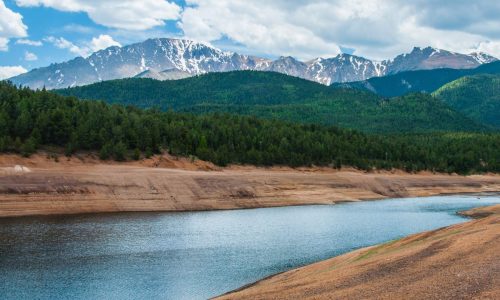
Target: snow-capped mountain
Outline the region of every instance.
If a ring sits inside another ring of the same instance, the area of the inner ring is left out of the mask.
[[[54,64],[44,68],[39,68],[11,79],[14,83],[28,86],[32,88],[40,88],[44,86],[50,89],[89,84],[98,81],[132,77],[149,70],[153,72],[160,72],[174,69],[191,75],[195,75],[210,72],[217,72],[252,69],[260,68],[266,64],[266,60],[224,51],[199,43],[187,40],[166,39],[149,39],[144,42],[121,47],[114,46],[94,53],[86,58],[79,57],[64,63]]]
[[[429,47],[424,48],[416,47],[408,54],[399,55],[391,61],[386,61],[382,62],[387,66],[387,74],[393,74],[405,71],[435,69],[442,68],[465,69],[475,68],[484,63],[488,63],[498,60],[495,58],[483,53],[462,54]]]
[[[385,66],[380,63],[356,56],[347,54],[340,54],[335,57],[327,59],[319,58],[313,60],[307,63],[307,72],[304,78],[328,85],[334,82],[346,82],[357,81],[361,78],[368,78],[385,75]]]
[[[479,52],[474,52],[470,54],[469,55],[469,56],[476,60],[479,64],[481,64],[490,63],[498,60],[498,59],[492,56],[485,53]]]
[[[399,55],[393,60],[378,62],[352,55],[342,54],[327,59],[319,58],[306,62],[302,62],[292,57],[283,57],[273,60],[224,51],[202,43],[179,39],[158,38],[122,47],[114,46],[94,53],[86,58],[78,57],[72,60],[36,69],[10,79],[13,83],[31,87],[52,89],[83,85],[105,80],[133,77],[144,77],[162,80],[175,79],[212,72],[222,72],[236,70],[249,70],[274,71],[314,81],[328,85],[335,82],[346,82],[364,80],[369,78],[411,70],[442,68],[473,68],[497,59],[484,53],[460,54],[432,48],[414,48],[411,53]]]

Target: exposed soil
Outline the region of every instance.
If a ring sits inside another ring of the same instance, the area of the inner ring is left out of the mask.
[[[451,299],[500,299],[500,205],[483,209],[475,209],[464,214],[477,217],[488,215],[484,218],[423,233],[380,245],[361,249],[338,257],[272,276],[236,291],[222,296],[220,299]]]
[[[368,173],[350,169],[338,171],[326,168],[258,168],[246,166],[219,168],[207,162],[176,158],[164,155],[136,162],[118,163],[100,161],[90,155],[83,155],[71,158],[60,157],[57,161],[42,153],[28,158],[11,155],[0,155],[0,217],[36,215],[131,211],[178,211],[228,209],[313,204],[333,204],[338,202],[380,199],[391,197],[408,197],[463,193],[500,192],[500,176],[494,174],[470,176],[462,176],[428,173],[410,174],[399,171]],[[475,209],[462,214],[480,219],[412,236],[382,245],[366,248],[308,266],[276,275],[222,297],[226,299],[474,299],[500,299],[500,206],[483,209]]]
[[[166,155],[134,162],[102,162],[90,155],[82,155],[69,158],[61,156],[56,160],[42,153],[28,158],[5,154],[0,156],[0,217],[13,216],[131,211],[185,211],[247,208],[315,204],[331,204],[340,202],[401,197],[428,196],[451,193],[468,193],[500,191],[500,175],[463,176],[426,173],[410,174],[399,171],[368,173],[352,169],[334,170],[326,168],[260,168],[245,166],[235,166],[220,168],[203,161],[176,158]]]

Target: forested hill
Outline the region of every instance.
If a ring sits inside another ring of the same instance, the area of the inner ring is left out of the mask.
[[[490,125],[500,129],[500,75],[484,75],[467,76],[454,81],[442,87],[434,93],[435,96],[457,110],[460,111],[470,118],[482,123]]]
[[[482,130],[483,126],[477,124],[429,95],[415,94],[387,100],[372,93],[349,89],[335,89],[313,82],[273,72],[238,71],[234,72],[214,73],[175,81],[158,81],[150,79],[127,79],[101,82],[87,86],[56,91],[63,95],[71,95],[83,99],[93,99],[145,108],[156,107],[164,111],[171,109],[178,111],[198,113],[215,112],[226,112],[299,122],[333,125],[370,132],[386,133],[395,132],[471,131]]]
[[[366,135],[355,131],[323,126],[291,123],[275,120],[264,120],[251,117],[223,114],[194,115],[154,110],[143,110],[129,106],[111,105],[98,101],[80,101],[73,97],[66,97],[45,91],[34,91],[27,89],[19,89],[5,82],[0,82],[0,152],[19,152],[28,156],[42,146],[64,146],[66,154],[70,155],[76,151],[97,151],[102,159],[113,158],[117,160],[137,159],[161,151],[168,151],[175,155],[194,156],[222,165],[233,163],[260,165],[282,165],[299,166],[306,165],[335,166],[353,166],[361,169],[384,168],[401,168],[409,171],[428,170],[465,173],[491,171],[500,172],[500,134],[474,134],[466,133],[421,135],[383,136]]]
[[[500,60],[489,64],[485,64],[474,69],[440,69],[413,71],[409,71],[382,77],[375,77],[367,80],[347,83],[336,83],[331,86],[335,88],[352,88],[366,91],[370,91],[384,97],[396,97],[410,93],[421,92],[432,93],[444,85],[461,77],[466,76],[480,74],[500,74]]]

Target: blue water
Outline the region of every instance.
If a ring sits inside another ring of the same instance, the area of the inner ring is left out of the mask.
[[[341,254],[354,249],[387,241],[413,233],[467,221],[456,215],[456,211],[499,203],[500,197],[447,196],[437,197],[386,200],[323,206],[310,206],[224,211],[180,213],[139,213],[0,219],[0,298],[5,299],[202,299],[221,294],[269,275]]]

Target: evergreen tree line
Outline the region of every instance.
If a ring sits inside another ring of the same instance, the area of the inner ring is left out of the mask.
[[[468,117],[477,122],[491,126],[500,130],[500,75],[479,74],[478,75],[463,77],[445,85],[432,94],[451,107],[463,113]]]
[[[417,135],[370,135],[351,130],[312,124],[301,124],[269,119],[218,113],[203,115],[195,115],[172,112],[163,112],[153,109],[144,110],[129,106],[111,105],[98,101],[82,101],[72,97],[62,96],[46,91],[33,91],[26,88],[18,88],[6,82],[0,84],[0,152],[18,152],[28,156],[44,146],[63,146],[68,157],[78,151],[97,151],[101,159],[114,159],[120,161],[140,158],[164,151],[181,156],[195,156],[222,166],[231,163],[237,164],[307,166],[313,165],[334,167],[349,166],[367,170],[399,168],[411,171],[426,170],[463,173],[500,171],[500,134],[490,133],[457,133]]]
[[[90,85],[59,90],[54,92],[67,96],[74,96],[80,99],[103,100],[111,104],[133,105],[142,108],[156,107],[164,111],[171,109],[176,111],[199,114],[214,113],[226,113],[257,116],[261,118],[277,119],[294,122],[319,124],[353,129],[369,133],[425,133],[441,131],[466,131],[471,132],[488,131],[487,127],[468,118],[458,111],[453,109],[442,101],[427,94],[416,93],[389,99],[385,99],[373,93],[354,89],[333,88],[311,81],[273,72],[243,71],[210,73],[180,80],[170,80],[162,81],[140,78],[130,78],[98,82]]]

